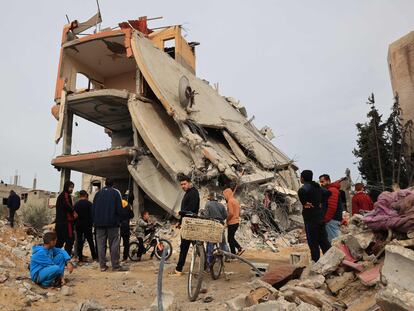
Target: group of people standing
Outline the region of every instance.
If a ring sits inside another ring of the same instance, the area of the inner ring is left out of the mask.
[[[232,253],[235,254],[241,255],[244,251],[236,239],[235,235],[239,226],[240,218],[240,204],[234,196],[234,192],[231,188],[227,188],[222,192],[226,201],[227,208],[217,200],[217,193],[211,192],[208,197],[208,201],[202,211],[202,215],[219,221],[223,224],[226,224],[228,232],[227,239]],[[190,214],[198,214],[200,207],[200,199],[198,190],[193,185],[190,178],[186,176],[181,176],[179,180],[181,188],[185,193],[181,203],[181,207],[180,214],[182,218]],[[174,274],[179,276],[182,275],[183,268],[185,263],[189,248],[192,242],[192,241],[181,238],[179,259]],[[209,259],[209,252],[213,249],[211,244],[207,246],[207,262]],[[224,249],[228,248],[224,240],[220,246]],[[182,223],[180,222],[178,226]]]
[[[116,271],[125,270],[120,264],[120,241],[123,240],[124,249],[123,260],[128,259],[129,248],[130,228],[129,224],[134,215],[131,207],[126,198],[123,199],[120,192],[113,187],[113,182],[110,178],[105,181],[105,187],[98,191],[95,195],[93,203],[89,201],[87,192],[82,189],[79,193],[79,200],[73,205],[71,197],[74,187],[74,182],[68,181],[64,184],[63,190],[57,198],[56,207],[56,216],[55,229],[57,236],[56,248],[60,248],[64,247],[65,251],[70,255],[72,254],[76,231],[76,242],[77,246],[75,251],[79,261],[84,261],[83,250],[84,240],[88,242],[93,261],[98,259],[101,271],[105,271],[109,268],[106,264],[106,253],[108,244],[112,266],[112,270]],[[95,240],[94,238],[93,227],[95,227]]]
[[[314,262],[318,261],[321,250],[324,254],[331,246],[332,240],[336,238],[340,233],[340,226],[342,222],[343,208],[343,204],[340,193],[341,183],[343,179],[333,182],[328,174],[324,174],[319,177],[319,183],[313,181],[313,172],[310,170],[305,170],[301,172],[301,180],[302,186],[298,192],[299,199],[303,207],[302,213],[305,225],[305,229],[308,245],[311,253],[311,257]],[[352,200],[352,214],[372,210],[373,206],[372,200],[363,190],[363,184],[355,184],[356,192]]]

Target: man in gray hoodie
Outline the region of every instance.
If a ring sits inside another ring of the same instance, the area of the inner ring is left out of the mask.
[[[224,224],[228,216],[227,210],[226,210],[225,206],[217,201],[217,196],[215,192],[210,192],[208,197],[208,201],[205,206],[204,210],[201,211],[202,216],[214,219],[219,221]],[[212,259],[213,243],[207,242],[207,262],[210,266]],[[225,241],[224,234],[223,236],[223,240],[220,244],[220,248],[224,250],[228,250],[227,245]]]

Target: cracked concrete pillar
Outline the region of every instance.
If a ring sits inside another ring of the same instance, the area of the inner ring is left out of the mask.
[[[62,155],[70,155],[71,153],[72,140],[73,124],[73,112],[72,112],[68,110],[67,113],[63,127],[63,136]],[[68,180],[70,180],[71,174],[71,170],[66,168],[62,168],[61,172],[60,185],[60,191],[64,190],[63,189],[64,183]]]

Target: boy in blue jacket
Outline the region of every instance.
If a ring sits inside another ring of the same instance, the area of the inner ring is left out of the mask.
[[[71,258],[65,250],[55,247],[57,240],[56,232],[48,232],[44,234],[43,239],[44,244],[33,246],[30,267],[30,274],[32,281],[43,287],[56,286],[64,285],[64,281],[63,277],[65,267],[66,265],[70,274],[73,270],[73,266],[70,260]]]

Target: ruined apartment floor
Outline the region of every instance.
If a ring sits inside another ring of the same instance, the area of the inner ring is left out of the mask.
[[[25,296],[17,291],[18,287],[8,284],[0,284],[0,310],[71,310],[82,302],[88,299],[93,299],[105,307],[115,309],[119,308],[140,310],[150,307],[156,296],[156,283],[159,264],[158,259],[150,260],[148,256],[143,256],[143,262],[135,263],[128,262],[129,272],[100,272],[96,263],[79,266],[71,275],[67,275],[68,284],[73,290],[73,295],[63,296],[58,289],[45,290],[27,280],[23,280],[33,285],[31,291],[40,294],[52,293],[51,297],[37,302],[33,302],[31,306],[27,306],[24,301]],[[228,282],[223,275],[219,280],[213,281],[209,274],[205,275],[207,294],[201,294],[198,301],[192,303],[188,301],[186,288],[187,276],[178,277],[169,275],[169,272],[173,271],[179,254],[174,253],[165,266],[163,282],[163,290],[174,292],[174,299],[179,309],[186,310],[190,308],[194,310],[227,310],[225,302],[241,293],[250,293],[248,283],[254,276],[247,265],[237,262],[225,263],[225,271],[230,273]],[[276,254],[269,251],[246,251],[245,257],[253,261],[274,264],[282,262],[288,262],[291,252],[305,250],[303,244],[292,248],[287,248]],[[23,265],[18,265],[15,272],[20,276],[28,276],[28,272]],[[214,300],[209,303],[205,303],[201,300],[207,296],[211,296]],[[188,263],[184,269],[188,268]]]

